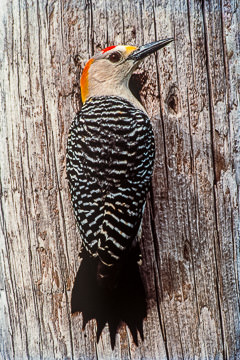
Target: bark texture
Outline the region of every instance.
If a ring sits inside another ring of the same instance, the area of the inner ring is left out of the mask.
[[[240,359],[239,290],[239,195],[240,173],[240,133],[237,79],[239,6],[236,0],[121,0],[117,1],[105,0],[66,1],[60,0],[1,0],[0,23],[1,191],[0,214],[0,359],[158,359],[162,360],[191,359]],[[143,324],[144,340],[135,345],[128,328],[123,324],[117,334],[115,350],[111,350],[109,332],[106,326],[97,345],[95,320],[90,321],[82,332],[82,315],[70,315],[70,298],[74,280],[80,261],[78,256],[81,242],[74,218],[66,179],[65,160],[68,130],[75,113],[80,107],[79,77],[85,63],[97,50],[113,44],[141,44],[173,36],[176,41],[145,61],[138,72],[143,83],[141,95],[154,127],[156,143],[156,157],[153,184],[145,211],[141,246],[143,254],[142,275],[147,292],[148,314]]]

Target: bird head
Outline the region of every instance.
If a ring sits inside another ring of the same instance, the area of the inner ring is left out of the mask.
[[[93,96],[108,96],[106,95],[120,96],[130,100],[129,97],[134,96],[130,92],[128,86],[130,78],[133,72],[142,60],[147,56],[160,49],[170,43],[174,39],[170,38],[150,43],[139,47],[133,46],[123,46],[125,45],[112,46],[105,48],[88,61],[83,71],[80,82],[82,98],[83,103],[89,98]]]

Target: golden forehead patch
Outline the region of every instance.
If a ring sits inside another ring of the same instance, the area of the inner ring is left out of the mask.
[[[125,46],[126,51],[127,55],[129,55],[138,48],[134,46]]]

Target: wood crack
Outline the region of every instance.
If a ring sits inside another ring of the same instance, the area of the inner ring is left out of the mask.
[[[216,241],[214,238],[214,252],[215,256],[216,272],[216,281],[217,301],[219,313],[219,318],[221,330],[222,343],[223,349],[223,358],[227,360],[225,345],[225,339],[223,319],[222,308],[221,304],[220,289],[221,285],[219,275],[219,253],[220,255],[219,233],[218,231],[219,227],[217,215],[216,188],[217,184],[216,167],[216,159],[214,141],[215,141],[214,132],[215,127],[214,126],[213,100],[212,92],[211,73],[211,69],[209,57],[209,47],[207,33],[206,29],[207,27],[207,23],[205,7],[205,0],[203,0],[202,5],[203,22],[204,36],[204,41],[206,60],[207,83],[208,87],[209,105],[210,134],[211,141],[212,161],[214,180],[213,188],[212,189],[213,199],[214,211],[216,234]]]

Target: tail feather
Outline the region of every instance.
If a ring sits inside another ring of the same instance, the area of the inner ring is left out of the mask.
[[[119,283],[124,275],[128,275],[129,265],[136,263],[140,264],[142,259],[139,243],[135,242],[131,249],[122,256],[120,260],[115,263],[111,264],[107,264],[100,258],[98,258],[97,263],[97,280],[99,287],[110,290],[110,291],[117,288]]]
[[[97,282],[99,287],[104,289],[108,289],[110,291],[116,288],[118,284],[119,274],[121,270],[121,264],[113,264],[109,265],[105,264],[100,260],[98,260],[97,269]]]

